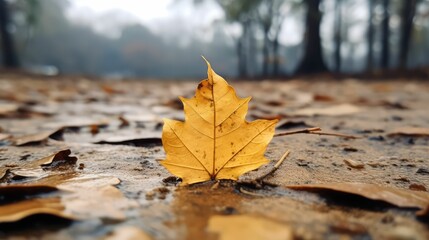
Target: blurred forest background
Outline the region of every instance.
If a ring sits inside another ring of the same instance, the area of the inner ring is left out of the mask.
[[[96,7],[113,1],[87,0],[94,3],[91,8],[85,5],[82,0],[0,0],[0,11],[1,65],[5,68],[20,68],[28,71],[50,75],[61,74],[86,74],[113,78],[134,77],[144,77],[177,79],[204,76],[204,63],[199,56],[204,55],[215,65],[218,72],[229,77],[248,78],[280,78],[297,74],[327,72],[351,74],[374,74],[387,71],[419,71],[428,72],[429,60],[429,0],[193,0],[147,1],[154,5],[163,3],[165,10],[148,6],[139,13],[137,1],[116,1],[116,4],[130,4],[134,12],[112,8],[99,12]],[[148,14],[154,15],[145,19]]]

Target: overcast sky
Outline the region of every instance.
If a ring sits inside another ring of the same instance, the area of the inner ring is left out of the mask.
[[[73,21],[91,26],[97,31],[115,37],[120,36],[120,30],[122,26],[131,23],[140,23],[146,26],[153,32],[161,36],[166,40],[170,40],[185,44],[190,42],[190,38],[198,38],[204,40],[211,41],[213,32],[213,23],[217,20],[222,20],[224,16],[223,11],[214,0],[206,0],[197,6],[193,5],[193,0],[71,0],[71,6],[68,11],[68,17]],[[301,43],[303,38],[303,25],[304,17],[295,11],[288,14],[286,20],[283,25],[280,36],[280,43],[284,45],[295,45]],[[330,45],[330,40],[333,36],[333,32],[334,18],[333,14],[325,14],[323,20],[321,28],[322,36]],[[347,29],[346,33],[351,41],[361,41],[366,31],[366,24],[354,24]],[[353,11],[343,10],[348,16],[348,21],[353,22],[361,19],[366,20],[367,16],[366,8],[365,4],[353,6]],[[334,0],[325,0],[323,7],[327,13],[333,13],[334,4]],[[231,26],[222,28],[228,35],[238,35],[237,27]],[[357,54],[364,54],[364,44],[358,44]]]
[[[155,0],[151,1],[131,0],[71,0],[71,6],[67,12],[70,19],[76,22],[92,26],[96,31],[107,34],[113,37],[119,36],[121,26],[131,23],[140,23],[150,28],[153,32],[168,38],[174,37],[180,40],[186,40],[187,36],[197,37],[201,39],[211,40],[211,27],[214,21],[223,19],[224,14],[221,8],[213,1],[203,1],[203,3],[195,7],[192,0]],[[280,42],[286,45],[294,45],[301,41],[302,37],[302,27],[299,19],[294,19],[292,16],[283,27]],[[233,35],[237,31],[235,27],[224,28],[228,33]]]

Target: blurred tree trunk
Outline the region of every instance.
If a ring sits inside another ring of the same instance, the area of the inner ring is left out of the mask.
[[[269,64],[270,60],[269,51],[270,41],[268,37],[268,30],[270,29],[266,29],[262,30],[264,31],[263,50],[263,60],[262,77],[266,77],[269,76]]]
[[[12,35],[10,31],[10,19],[9,12],[7,4],[5,0],[0,0],[0,34],[2,42],[3,61],[3,65],[8,68],[18,68],[19,64],[17,54],[14,47],[14,44]]]
[[[401,18],[402,22],[401,30],[400,43],[399,67],[403,69],[406,69],[408,54],[410,45],[411,33],[412,35],[413,22],[416,10],[417,0],[408,0],[403,2],[402,10],[402,14]]]
[[[335,72],[340,72],[341,66],[341,27],[342,15],[341,6],[342,0],[336,0],[335,11],[335,27],[334,25],[335,32],[334,36],[335,48],[334,54]]]
[[[383,6],[383,10],[382,31],[382,42],[381,63],[381,67],[385,69],[389,67],[389,37],[390,33],[389,28],[389,23],[390,17],[389,10],[390,0],[383,0],[382,2]]]
[[[271,74],[269,73],[270,57],[270,47],[272,43],[269,37],[269,34],[272,26],[273,20],[273,14],[274,0],[269,0],[271,1],[265,1],[267,12],[264,16],[259,16],[259,19],[261,22],[263,34],[263,47],[262,52],[263,56],[262,77],[267,77]]]
[[[368,7],[369,17],[368,22],[367,41],[367,48],[368,46],[367,55],[367,70],[370,72],[372,72],[373,68],[373,52],[374,32],[374,26],[373,22],[374,14],[373,10],[374,8],[374,0],[369,0],[368,3]]]
[[[237,54],[239,73],[239,77],[242,78],[247,78],[247,50],[246,41],[249,34],[250,23],[247,21],[242,23],[243,29],[243,33],[239,38],[237,42]]]
[[[280,67],[280,62],[279,45],[280,45],[279,42],[280,29],[278,29],[275,36],[273,43],[273,62],[273,76],[278,77],[280,73],[279,71]],[[281,26],[278,27],[281,28]]]
[[[259,63],[257,60],[257,53],[258,55],[257,46],[257,40],[255,37],[255,31],[257,27],[253,21],[253,19],[250,24],[248,38],[248,46],[247,51],[248,49],[247,58],[247,77],[250,78],[254,78],[258,75],[260,74],[258,70],[259,68]]]
[[[322,0],[304,0],[307,7],[306,20],[305,27],[306,29],[304,41],[304,55],[302,60],[296,71],[298,73],[314,73],[327,71],[327,68],[323,60],[322,53],[320,31],[320,27],[321,19],[322,15],[319,9],[319,5]]]

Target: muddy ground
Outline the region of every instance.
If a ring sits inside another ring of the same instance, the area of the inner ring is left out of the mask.
[[[119,209],[126,216],[122,219],[107,217],[89,217],[74,221],[44,214],[39,214],[16,221],[0,224],[0,239],[103,239],[124,226],[133,226],[155,239],[217,239],[221,233],[212,230],[207,226],[213,216],[243,215],[278,223],[290,232],[294,239],[429,239],[429,230],[427,218],[416,217],[415,209],[402,208],[380,201],[373,201],[363,197],[330,191],[309,192],[292,190],[285,186],[315,183],[350,182],[368,183],[415,191],[426,191],[429,186],[429,133],[429,81],[362,81],[354,79],[331,81],[327,79],[249,82],[230,82],[240,96],[253,96],[247,120],[281,118],[276,133],[317,126],[325,131],[357,136],[357,139],[306,134],[275,137],[269,145],[266,155],[272,161],[258,170],[245,174],[238,183],[230,181],[210,182],[179,188],[180,182],[158,163],[165,155],[161,142],[162,118],[184,119],[178,96],[192,97],[199,81],[172,82],[127,80],[93,80],[77,77],[46,78],[26,76],[4,75],[0,78],[0,167],[6,169],[32,162],[65,149],[71,149],[71,155],[78,157],[77,163],[64,170],[39,176],[21,178],[4,176],[0,185],[58,184],[70,179],[88,176],[117,178],[121,181],[116,186],[126,199],[134,202]],[[292,152],[276,172],[265,178],[263,184],[249,184],[253,180],[269,171],[287,149]],[[29,142],[19,137],[38,133]],[[45,137],[39,134],[49,132]]]

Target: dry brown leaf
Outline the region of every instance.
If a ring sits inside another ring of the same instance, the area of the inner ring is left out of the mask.
[[[84,118],[74,118],[76,119],[71,119],[66,121],[56,122],[50,122],[43,125],[44,128],[53,129],[65,129],[70,128],[72,129],[77,128],[90,127],[92,126],[101,128],[106,127],[110,124],[108,120],[96,120]]]
[[[29,144],[37,144],[45,141],[53,135],[62,134],[63,129],[61,128],[59,129],[57,129],[45,131],[34,134],[26,135],[12,138],[12,142],[13,142],[15,146],[23,146]]]
[[[69,156],[71,153],[70,149],[66,149],[58,152],[47,157],[42,158],[34,161],[28,162],[20,166],[14,168],[10,168],[10,171],[17,176],[24,177],[30,177],[41,178],[50,174],[43,170],[64,170],[73,169],[77,161],[77,157]]]
[[[101,144],[122,145],[140,146],[157,145],[161,145],[162,141],[160,137],[156,136],[158,134],[153,134],[153,136],[141,137],[143,136],[134,136],[136,137],[130,136],[116,136],[107,138],[100,141],[94,142],[94,144]]]
[[[11,103],[3,103],[5,104],[0,104],[0,116],[4,116],[11,113],[18,111],[19,107],[19,105]]]
[[[62,201],[65,207],[65,213],[79,218],[99,218],[120,221],[125,220],[126,217],[123,211],[130,208],[137,207],[137,203],[133,200],[128,199],[123,195],[121,191],[113,186],[120,183],[120,179],[109,176],[103,176],[92,174],[94,175],[86,175],[70,179],[58,185],[58,189],[70,192],[71,193],[62,195]]]
[[[423,215],[424,211],[423,210],[429,207],[429,193],[425,192],[394,188],[390,187],[364,183],[327,183],[325,184],[319,184],[297,185],[288,185],[287,187],[292,189],[299,190],[315,191],[318,190],[328,190],[352,194],[357,195],[373,200],[377,200],[386,202],[394,205],[399,207],[412,208],[418,208],[421,210],[417,212],[417,215]]]
[[[47,214],[65,218],[68,219],[72,219],[72,216],[67,215],[63,211],[65,207],[61,202],[59,197],[39,198],[35,197],[39,195],[58,191],[57,187],[41,185],[9,185],[7,186],[0,186],[0,223],[14,222],[36,214]]]
[[[58,190],[57,188],[53,186],[43,185],[8,185],[4,186],[0,186],[0,196],[2,196],[1,201],[9,201],[15,199],[21,199],[28,198],[28,196],[41,194],[53,192]]]
[[[255,240],[263,239],[276,240],[288,240],[294,239],[293,236],[292,228],[285,224],[278,223],[278,222],[260,217],[245,215],[232,215],[230,216],[213,216],[209,219],[208,226],[208,231],[218,234],[220,240],[234,240],[238,239]]]
[[[9,204],[4,205],[0,205],[0,223],[15,222],[23,219],[29,216],[40,214],[47,214],[56,216],[68,219],[74,219],[73,217],[64,213],[65,206],[61,202],[60,198],[41,198],[37,199],[33,199],[16,202]]]
[[[112,186],[119,184],[120,180],[114,177],[98,175],[94,174],[71,178],[45,185],[18,185],[0,186],[0,193],[6,203],[0,206],[0,222],[9,222],[16,221],[29,216],[42,213],[72,219],[91,219],[98,218],[119,221],[125,220],[124,210],[137,206],[137,203],[124,197],[120,190]],[[49,205],[51,202],[45,198],[41,194],[51,192],[61,190],[58,195],[58,200],[53,205]],[[30,199],[25,199],[33,195],[37,195]],[[15,200],[10,204],[10,199]]]
[[[425,137],[429,136],[429,128],[413,127],[402,127],[394,130],[389,133],[388,134],[389,137],[396,136],[401,136],[399,135],[408,136],[421,137]]]
[[[292,113],[292,115],[299,116],[315,116],[319,115],[330,116],[337,116],[353,114],[357,113],[362,111],[362,109],[354,105],[348,104],[343,104],[339,105],[322,108],[307,108],[301,109]]]
[[[104,240],[150,240],[153,238],[141,229],[137,227],[131,226],[123,226],[118,228],[117,228],[113,231],[111,235],[107,236]]]
[[[313,98],[314,101],[329,102],[335,101],[335,98],[331,96],[322,94],[315,94],[314,93]]]
[[[353,168],[360,169],[364,168],[365,165],[363,163],[350,159],[346,159],[344,160],[343,160],[347,165]]]
[[[9,134],[0,133],[0,141],[9,140],[7,139],[11,138],[11,135]]]
[[[284,129],[301,128],[312,128],[316,126],[307,123],[303,121],[298,121],[284,120],[280,120],[277,125],[276,129]]]
[[[194,97],[189,99],[181,98],[184,105],[184,110],[186,117],[185,122],[167,119],[164,120],[164,124],[162,140],[167,157],[160,163],[173,174],[182,178],[184,184],[188,184],[217,179],[228,179],[237,180],[239,176],[249,171],[256,169],[270,161],[264,157],[265,148],[273,137],[277,120],[258,120],[251,122],[245,121],[250,97],[241,99],[236,94],[234,89],[220,76],[215,73],[208,62],[208,79],[201,81]]]
[[[3,179],[10,170],[8,169],[10,168],[2,167],[0,169],[0,183],[1,183]]]

